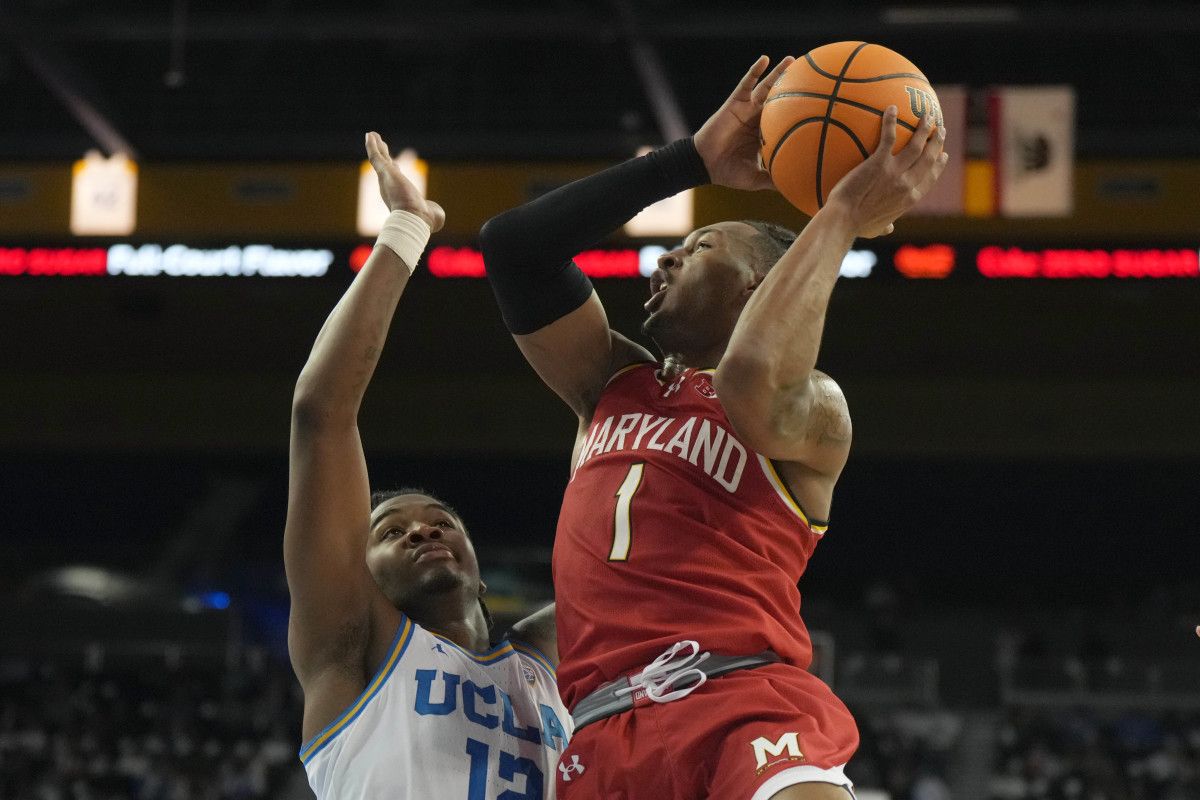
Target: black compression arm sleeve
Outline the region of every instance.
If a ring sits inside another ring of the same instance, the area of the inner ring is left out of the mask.
[[[593,287],[572,259],[577,253],[594,245],[649,205],[686,189],[710,182],[709,175],[690,137],[554,190],[530,202],[492,218],[481,228],[480,237],[487,273],[507,327],[514,334],[529,334],[572,312],[587,300]]]

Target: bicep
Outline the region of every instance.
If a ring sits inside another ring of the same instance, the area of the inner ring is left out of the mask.
[[[520,350],[545,384],[557,394],[581,418],[590,417],[590,411],[608,379],[615,370],[635,361],[653,359],[648,351],[610,330],[606,314],[598,296],[594,291],[585,303],[568,314],[532,333],[513,336]]]
[[[852,426],[846,398],[837,383],[823,373],[814,369],[803,383],[792,387],[778,387],[773,391],[741,391],[735,379],[722,381],[718,387],[723,404],[734,427],[753,449],[773,460],[798,464],[815,474],[834,479],[840,474],[847,460],[852,436]]]
[[[366,566],[366,544],[369,528],[370,502],[366,465],[356,425],[308,428],[293,426],[290,459],[288,511],[284,537],[284,561],[290,595],[289,646],[296,671],[303,683],[305,675],[320,672],[335,660],[344,660],[350,652],[368,645],[370,608],[376,589]],[[356,642],[345,641],[352,634]]]

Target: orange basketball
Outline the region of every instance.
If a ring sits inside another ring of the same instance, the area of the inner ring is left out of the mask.
[[[830,44],[812,50],[789,67],[772,88],[765,103],[760,122],[763,161],[779,191],[795,206],[811,216],[822,207],[836,182],[871,154],[879,143],[881,117],[889,104],[898,106],[896,152],[908,142],[924,114],[930,113],[937,126],[943,124],[940,107],[934,90],[919,69],[900,54],[876,44],[849,41]]]

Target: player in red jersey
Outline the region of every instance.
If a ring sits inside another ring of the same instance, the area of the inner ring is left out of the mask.
[[[575,720],[577,733],[559,763],[559,798],[846,800],[851,788],[843,767],[857,747],[857,729],[845,706],[807,668],[812,657],[796,584],[823,532],[835,483],[848,457],[851,429],[845,398],[835,382],[815,368],[826,308],[843,258],[856,237],[889,233],[894,220],[930,189],[942,170],[944,132],[925,123],[895,156],[895,108],[883,114],[881,145],[866,162],[843,179],[799,237],[764,222],[724,222],[700,228],[658,261],[643,329],[665,356],[659,363],[648,351],[609,328],[602,304],[571,258],[657,200],[708,181],[739,189],[770,189],[770,179],[758,163],[757,123],[766,94],[790,58],[769,73],[763,56],[695,136],[566,186],[491,220],[480,233],[490,278],[507,325],[536,372],[577,413],[580,424],[554,549],[561,693]]]

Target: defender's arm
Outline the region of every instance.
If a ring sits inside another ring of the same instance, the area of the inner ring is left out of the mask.
[[[284,537],[284,560],[291,600],[289,650],[295,672],[305,692],[305,739],[334,717],[363,689],[374,640],[394,633],[394,621],[381,619],[375,610],[390,608],[368,571],[365,558],[370,515],[369,483],[357,425],[358,408],[378,361],[396,305],[430,231],[440,228],[445,216],[436,204],[426,202],[400,175],[377,134],[368,135],[368,151],[380,177],[381,189],[390,207],[410,213],[391,217],[381,241],[396,235],[393,245],[408,254],[409,265],[388,246],[379,243],[323,326],[297,383],[293,400],[289,470],[289,502]]]

